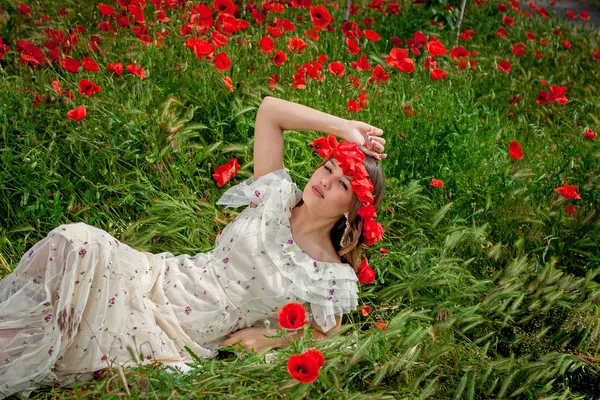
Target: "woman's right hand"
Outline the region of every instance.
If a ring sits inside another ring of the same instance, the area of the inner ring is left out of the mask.
[[[363,122],[354,120],[347,120],[346,125],[340,136],[345,141],[357,143],[358,147],[364,154],[380,160],[384,159],[388,156],[384,152],[383,154],[386,141],[382,136],[384,132],[380,129]]]

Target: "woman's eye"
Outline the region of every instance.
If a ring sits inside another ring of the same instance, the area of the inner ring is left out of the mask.
[[[348,188],[346,184],[342,181],[340,181],[340,182],[345,189],[347,190]],[[331,169],[327,166],[325,166],[325,168],[327,171],[331,173]]]

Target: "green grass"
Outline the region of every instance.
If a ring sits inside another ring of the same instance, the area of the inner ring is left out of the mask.
[[[399,73],[385,64],[393,34],[405,40],[417,31],[436,36],[451,50],[457,33],[429,24],[431,10],[404,3],[400,15],[385,15],[361,2],[356,21],[372,16],[381,41],[360,44],[372,65],[382,64],[391,80],[367,86],[369,72],[352,71],[349,64],[358,58],[339,47],[342,10],[327,6],[335,19],[336,32],[322,32],[319,42],[310,41],[300,56],[287,51],[287,37],[301,36],[310,26],[308,10],[289,8],[281,16],[294,21],[298,29],[274,40],[277,48],[288,52],[288,62],[277,69],[257,43],[266,32],[265,25],[257,26],[248,12],[240,17],[252,22],[248,30],[236,33],[225,47],[233,66],[227,71],[218,71],[208,60],[199,61],[178,34],[183,10],[167,10],[171,23],[156,24],[149,1],[146,16],[151,33],[167,28],[171,31],[161,48],[141,46],[130,30],[119,28],[117,36],[98,32],[97,25],[103,19],[94,3],[32,2],[33,16],[20,16],[13,2],[1,2],[0,35],[11,50],[0,64],[0,275],[7,275],[29,248],[61,223],[81,221],[103,229],[140,251],[195,254],[212,250],[215,236],[239,212],[213,206],[226,188],[252,175],[253,124],[261,98],[270,94],[346,118],[362,120],[384,129],[386,141],[386,198],[378,219],[387,229],[381,245],[390,251],[382,258],[377,247],[366,252],[379,277],[375,284],[361,287],[360,303],[373,305],[374,312],[366,318],[358,311],[345,318],[346,331],[319,346],[326,360],[318,380],[309,385],[292,381],[285,366],[292,349],[278,350],[270,362],[251,354],[242,361],[227,352],[213,360],[199,360],[188,375],[169,374],[157,366],[145,366],[120,374],[116,368],[102,378],[82,386],[88,396],[116,398],[126,396],[125,379],[131,397],[274,398],[589,398],[600,396],[598,374],[600,274],[600,162],[600,139],[584,139],[585,127],[600,132],[599,107],[600,62],[593,57],[600,43],[593,35],[576,35],[566,26],[559,38],[550,31],[562,23],[552,16],[548,20],[520,17],[511,9],[515,22],[506,41],[493,35],[503,23],[496,3],[469,4],[462,27],[476,32],[473,40],[459,44],[478,52],[476,69],[459,70],[448,56],[437,57],[438,66],[450,72],[443,81],[435,81],[422,69],[424,54],[415,57],[415,73]],[[45,27],[66,31],[80,24],[88,29],[69,56],[95,58],[102,71],[72,75],[55,63],[37,70],[19,64],[15,44],[21,38],[43,47]],[[307,144],[320,133],[286,131],[285,164],[298,186],[303,188],[319,158]],[[305,91],[290,88],[295,65],[309,62],[321,54],[328,55],[322,83],[308,78]],[[226,187],[218,188],[211,176],[215,168],[235,156],[242,168]],[[346,80],[347,74],[360,78],[369,95],[366,108],[358,114],[347,112],[346,99],[356,99],[360,92]],[[535,103],[539,92],[553,85],[567,86],[568,105]],[[119,78],[106,73],[107,63],[142,64],[149,75],[144,81],[126,72]],[[89,98],[79,95],[76,84],[84,77],[102,86],[102,92]],[[582,199],[568,201],[554,190],[565,182],[577,186]],[[52,78],[75,92],[75,101],[64,100],[50,88]],[[34,398],[71,398],[71,389],[34,391]],[[66,111],[83,104],[87,106],[87,116],[79,124],[67,118]],[[508,157],[508,142],[519,140],[526,156],[517,161]],[[328,74],[327,63],[340,60],[347,68],[343,79]],[[102,52],[93,52],[85,47],[91,33],[100,36]],[[525,30],[549,39],[547,47],[527,42]],[[518,58],[510,52],[514,42],[527,43],[527,55]],[[506,58],[513,64],[509,75],[496,70],[496,64]],[[43,13],[54,19],[37,28],[31,21]],[[220,80],[225,75],[232,77],[236,90],[231,94]],[[270,91],[268,79],[278,72],[281,85]],[[35,93],[47,95],[48,101],[33,109]],[[446,182],[443,188],[430,187],[432,177]],[[375,327],[376,320],[390,322],[386,332]],[[64,20],[58,16],[61,6],[72,10]],[[415,116],[405,115],[402,104],[410,104]],[[512,107],[508,101],[518,93],[522,102]],[[250,49],[236,44],[237,38],[253,43]],[[569,204],[578,210],[572,217],[564,211]],[[562,49],[562,39],[571,41],[571,50]],[[545,53],[542,60],[534,58],[535,48]]]

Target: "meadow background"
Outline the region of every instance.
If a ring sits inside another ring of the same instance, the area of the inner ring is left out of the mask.
[[[342,117],[366,122],[383,129],[386,140],[386,197],[377,219],[387,230],[383,240],[365,253],[378,276],[374,284],[361,286],[360,302],[373,308],[367,316],[359,310],[346,317],[342,334],[317,346],[326,357],[318,380],[309,385],[291,380],[285,365],[294,348],[275,351],[270,361],[252,354],[243,360],[225,352],[214,360],[199,360],[188,375],[169,374],[156,364],[119,374],[108,369],[100,379],[79,388],[34,391],[34,398],[92,397],[315,398],[493,398],[580,399],[600,396],[598,352],[600,345],[600,218],[600,138],[593,137],[600,129],[600,38],[583,29],[576,33],[554,16],[551,5],[538,10],[519,2],[469,1],[460,32],[455,28],[459,4],[440,0],[419,4],[408,2],[354,1],[349,19],[381,36],[356,40],[360,51],[352,55],[342,40],[343,3],[321,2],[332,15],[331,30],[320,29],[318,41],[305,36],[312,25],[307,2],[259,3],[236,2],[235,17],[249,23],[235,32],[221,31],[228,43],[215,49],[212,58],[198,56],[186,43],[192,38],[222,43],[214,28],[186,30],[197,2],[161,1],[105,3],[115,9],[115,15],[103,15],[97,2],[29,1],[24,9],[19,2],[0,0],[0,276],[6,276],[29,248],[59,224],[82,221],[105,230],[140,251],[195,254],[212,250],[217,233],[240,212],[213,206],[226,188],[252,176],[253,123],[262,98],[269,94]],[[285,163],[297,185],[303,188],[320,158],[308,144],[321,132],[287,131]],[[442,80],[434,80],[426,67],[427,43],[437,37],[449,50],[462,45],[471,55],[454,59],[449,53],[435,57],[437,66],[448,73]],[[393,47],[410,49],[415,72],[402,72],[385,61]],[[259,43],[278,19],[287,18],[296,28],[274,38],[274,51],[266,53]],[[242,166],[236,176],[220,189],[211,174],[234,156]],[[80,67],[75,75],[60,65],[65,56],[81,61],[85,55],[99,65],[96,73]],[[369,82],[372,72],[351,67],[363,54],[372,68],[379,64],[389,79]],[[552,86],[566,87],[565,101],[542,101]],[[78,89],[82,78],[101,86],[101,91],[85,97]],[[576,184],[579,198],[566,198],[554,188]],[[511,158],[508,144],[515,139],[522,145],[523,158]],[[87,115],[77,123],[66,114],[84,104]],[[328,64],[337,61],[346,67],[343,77],[328,72]],[[302,38],[307,46],[300,51],[288,49],[290,38]],[[349,101],[362,99],[367,94],[359,112],[349,111]],[[277,67],[272,58],[277,51],[286,52],[287,60]],[[134,62],[145,71],[144,79],[125,68]],[[108,65],[121,62],[123,75],[110,73]],[[231,66],[212,62],[225,51]],[[215,12],[202,21],[219,20],[212,3],[204,3]],[[305,83],[298,88],[302,66],[307,65]],[[509,74],[497,68],[504,59],[510,63]],[[301,339],[296,349],[309,348],[310,342]],[[443,187],[432,187],[432,178],[445,182]],[[127,5],[138,6],[144,17],[132,11]],[[231,78],[231,90],[224,84],[223,77]],[[264,9],[264,22],[254,20]]]

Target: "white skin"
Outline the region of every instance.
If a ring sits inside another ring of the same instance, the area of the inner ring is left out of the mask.
[[[348,216],[354,195],[351,185],[353,178],[343,174],[338,161],[333,158],[314,172],[304,189],[302,198],[305,204],[293,208],[290,222],[293,226],[294,237],[311,238],[312,243],[329,243],[327,247],[331,247],[330,236],[330,231],[342,215]],[[319,186],[325,198],[321,198],[313,192],[312,186]]]

